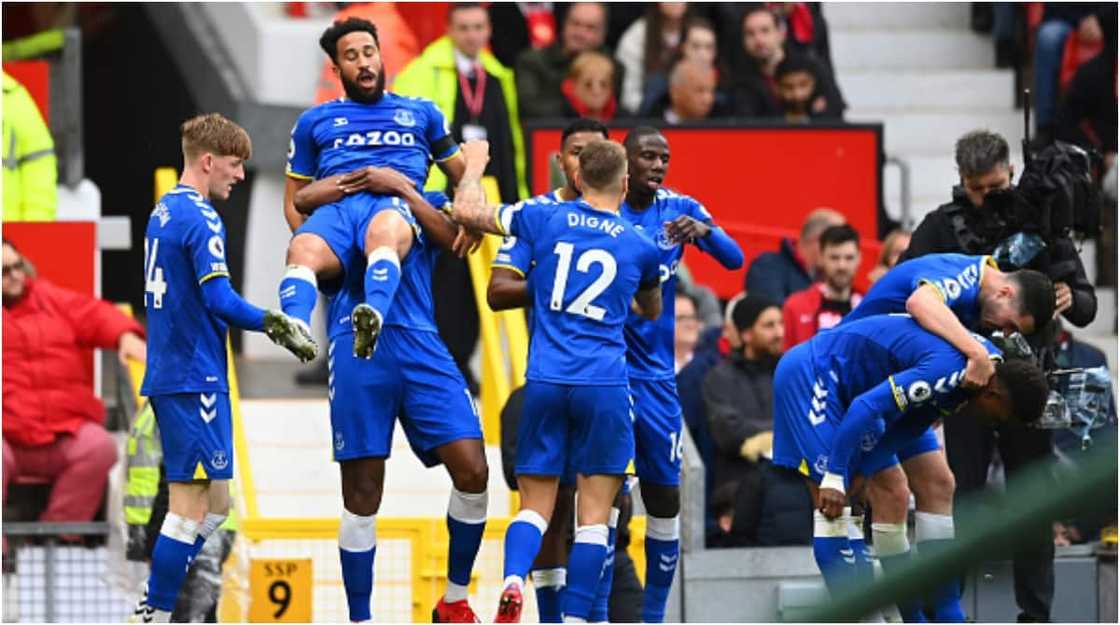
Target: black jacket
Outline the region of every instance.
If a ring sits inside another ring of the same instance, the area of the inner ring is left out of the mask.
[[[764,296],[780,306],[790,294],[806,289],[813,281],[797,256],[793,240],[783,239],[778,251],[762,253],[752,261],[746,274],[744,288],[747,293]]]
[[[719,363],[704,377],[703,396],[714,446],[714,489],[726,483],[740,480],[757,468],[755,464],[748,461],[740,455],[740,448],[747,438],[773,429],[772,398],[773,376],[777,361],[773,359],[748,360],[739,352],[733,352]]]
[[[953,190],[953,200],[927,215],[913,233],[909,247],[900,257],[899,262],[933,253],[955,253],[984,254],[991,253],[997,244],[1015,232],[1007,232],[989,211],[982,211],[973,206],[959,186]],[[1062,315],[1079,328],[1088,325],[1096,316],[1097,302],[1094,288],[1087,278],[1085,270],[1073,241],[1063,237],[1051,248],[1039,254],[1029,268],[1041,271],[1056,281],[1064,281],[1069,285],[1073,296],[1073,305]],[[988,233],[985,237],[985,243],[977,249],[964,249],[958,240],[953,222],[953,215],[962,215],[969,232]]]

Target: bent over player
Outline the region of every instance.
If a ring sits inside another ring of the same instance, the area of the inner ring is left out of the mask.
[[[278,290],[283,310],[300,321],[303,340],[313,347],[309,329],[311,313],[316,303],[319,279],[329,283],[323,287],[328,295],[353,274],[363,275],[364,293],[351,312],[354,335],[353,352],[363,358],[371,357],[381,328],[401,281],[401,264],[412,242],[412,227],[393,205],[393,198],[364,191],[350,194],[317,210],[305,223],[295,204],[295,194],[313,180],[358,170],[363,166],[392,167],[421,188],[434,158],[453,183],[457,182],[464,166],[443,115],[429,100],[395,95],[384,90],[385,78],[376,26],[366,20],[352,18],[332,24],[322,35],[319,44],[333,62],[347,96],[304,111],[292,131],[288,160],[284,207],[289,226],[295,231],[287,252],[287,270]]]
[[[251,142],[245,130],[218,114],[210,114],[189,119],[181,127],[184,170],[179,184],[160,199],[150,216],[145,235],[145,305],[147,312],[149,348],[141,394],[150,398],[159,427],[169,490],[169,510],[153,549],[150,575],[144,594],[131,617],[138,622],[168,622],[190,563],[210,535],[223,523],[230,507],[227,481],[233,477],[232,431],[227,376],[226,334],[229,326],[266,333],[271,339],[301,357],[295,321],[280,312],[260,310],[243,300],[231,287],[225,256],[225,228],[220,214],[210,205],[209,198],[228,199],[232,186],[244,179],[244,163],[251,155]]]
[[[533,278],[529,284],[534,313],[523,415],[519,423],[516,468],[522,508],[505,532],[505,582],[496,621],[519,622],[524,580],[537,553],[555,503],[559,478],[569,466],[577,472],[577,528],[568,563],[562,610],[567,620],[587,620],[607,556],[609,513],[634,449],[623,328],[632,300],[647,318],[658,318],[661,305],[656,247],[616,213],[627,188],[625,150],[615,142],[598,141],[588,144],[579,155],[578,186],[583,192],[582,199],[553,205],[522,203],[494,210],[487,208],[479,181],[487,160],[486,142],[467,143],[467,170],[455,196],[454,218],[464,226],[503,235],[514,235],[532,248]]]

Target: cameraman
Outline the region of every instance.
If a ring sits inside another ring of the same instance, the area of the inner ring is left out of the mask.
[[[1000,134],[978,129],[958,139],[955,157],[962,183],[953,189],[951,202],[928,214],[914,232],[909,246],[898,262],[932,253],[990,254],[1005,239],[1020,230],[1026,224],[1007,224],[995,208],[985,205],[985,197],[992,191],[1011,189],[1012,170],[1007,142]],[[958,496],[984,489],[994,446],[998,447],[1007,475],[1012,476],[1035,460],[1053,458],[1050,431],[1009,425],[991,429],[965,419],[944,421],[944,432],[948,461],[956,479]],[[1072,240],[1067,237],[1055,237],[1027,267],[1050,275],[1055,285],[1055,310],[1076,326],[1083,327],[1092,321],[1096,313],[1096,297]],[[1049,622],[1054,586],[1054,548],[1049,529],[1045,528],[1016,554],[1014,560],[1015,592],[1020,622]]]

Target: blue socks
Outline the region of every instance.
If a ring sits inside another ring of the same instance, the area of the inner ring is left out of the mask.
[[[562,609],[565,619],[575,617],[586,621],[590,615],[607,557],[607,547],[609,532],[606,524],[579,526],[576,531],[573,546],[570,553],[567,570],[567,585],[563,594]]]
[[[873,546],[885,573],[889,575],[908,562],[910,557],[910,547],[907,535],[907,528],[905,523],[872,523]],[[927,622],[923,613],[920,601],[911,600],[897,605],[898,609],[904,621],[908,623],[923,623]]]
[[[617,529],[620,514],[620,510],[614,506],[611,510],[608,528],[607,553],[601,577],[589,617],[588,622],[604,622],[609,621],[609,600],[613,584],[613,575],[615,556]]]
[[[339,550],[343,581],[347,597],[350,620],[354,622],[371,620],[371,601],[374,571],[374,560],[376,548],[376,515],[358,516],[344,509],[341,518],[339,533]]]
[[[365,287],[365,302],[381,314],[383,321],[392,302],[400,282],[401,270],[399,258],[395,250],[386,246],[375,248],[368,256],[364,283]]]
[[[671,518],[661,518],[647,515],[647,525],[644,545],[646,558],[646,576],[642,607],[642,620],[646,623],[659,623],[663,621],[668,597],[676,570],[680,550],[679,515]]]
[[[542,537],[549,523],[534,510],[522,509],[514,518],[507,528],[504,542],[503,587],[513,583],[523,588],[525,579],[540,548]]]
[[[279,287],[279,298],[282,311],[291,317],[302,321],[310,328],[311,316],[317,301],[317,281],[315,273],[309,267],[297,265],[289,265]]]
[[[559,568],[537,569],[532,572],[532,579],[538,606],[539,622],[544,623],[562,623],[561,603],[566,583],[566,568]]]
[[[831,521],[818,510],[814,512],[813,554],[830,594],[836,597],[852,586],[856,578],[856,555],[849,538],[850,508],[845,508],[843,514]]]
[[[849,544],[855,556],[855,575],[859,585],[866,585],[874,582],[874,565],[871,551],[867,548],[863,531],[864,516],[861,514],[857,516],[852,516],[849,521]]]
[[[919,554],[930,555],[948,548],[952,543],[955,535],[954,525],[952,516],[921,512],[915,514],[915,534]],[[960,579],[954,578],[932,590],[927,600],[933,611],[933,620],[937,622],[964,623],[966,618],[960,602],[961,596]]]
[[[446,521],[449,535],[448,569],[447,568],[448,586],[444,599],[448,604],[467,599],[469,583],[475,560],[481,544],[486,523],[488,496],[486,492],[478,493],[465,493],[453,488],[450,499]]]
[[[197,552],[195,544],[198,539],[198,522],[169,512],[165,518],[153,550],[148,588],[148,605],[155,609],[170,612],[174,609],[178,594],[186,577],[191,560]]]

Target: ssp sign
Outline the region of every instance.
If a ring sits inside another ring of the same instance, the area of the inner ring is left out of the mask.
[[[249,622],[310,622],[312,618],[312,559],[253,559],[250,565],[250,597]]]

